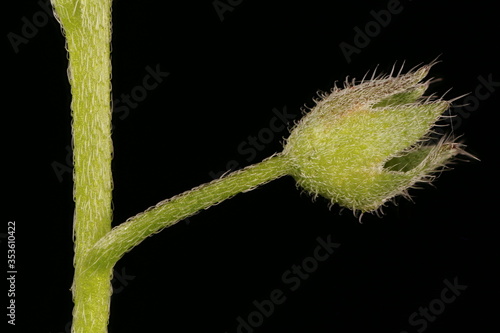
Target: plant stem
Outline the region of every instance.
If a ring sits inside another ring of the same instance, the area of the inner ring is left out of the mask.
[[[107,270],[113,266],[121,256],[148,237],[186,218],[195,214],[200,210],[208,208],[234,196],[239,193],[249,191],[259,186],[289,173],[289,165],[287,157],[281,154],[277,154],[261,162],[230,174],[224,177],[205,184],[161,202],[155,206],[119,225],[100,239],[88,253],[85,266],[90,268],[89,273]]]
[[[164,228],[241,192],[245,192],[288,173],[288,160],[282,155],[276,155],[258,164],[251,166],[162,202],[111,230],[112,210],[112,179],[111,166],[112,152],[111,129],[111,74],[110,53],[111,31],[111,0],[52,0],[56,15],[64,30],[69,56],[69,77],[72,95],[74,184],[75,213],[74,218],[75,258],[75,274],[72,289],[74,303],[72,333],[106,333],[109,320],[112,270],[115,264],[124,254],[143,240]]]
[[[73,121],[72,126],[73,138],[74,186],[75,214],[74,212],[75,274],[72,288],[74,304],[72,332],[99,333],[107,331],[107,323],[109,315],[109,300],[111,292],[111,280],[112,266],[88,276],[83,258],[90,248],[111,229],[112,211],[112,180],[111,165],[112,153],[111,130],[111,66],[110,59],[111,25],[111,0],[52,0],[55,13],[64,30],[69,56],[69,80],[71,85],[72,101],[71,105]]]

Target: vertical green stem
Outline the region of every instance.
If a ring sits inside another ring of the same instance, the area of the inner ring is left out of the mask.
[[[111,279],[112,267],[95,272],[91,276],[85,273],[86,269],[83,259],[90,248],[111,229],[112,211],[111,205],[112,195],[112,180],[111,165],[112,153],[111,130],[111,72],[110,53],[111,31],[111,0],[52,0],[56,15],[64,30],[69,54],[69,80],[71,85],[72,99],[71,105],[73,121],[74,188],[75,211],[74,215],[75,261],[75,274],[72,288],[74,304],[72,332],[84,333],[96,333],[107,332],[107,328],[111,290]]]

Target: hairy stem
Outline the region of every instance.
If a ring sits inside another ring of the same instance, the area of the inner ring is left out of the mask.
[[[111,166],[112,152],[111,129],[111,74],[110,53],[111,31],[111,0],[52,0],[56,16],[62,25],[67,42],[69,57],[69,79],[71,86],[72,98],[74,173],[74,195],[75,205],[74,226],[75,248],[75,272],[72,290],[74,303],[72,333],[106,333],[109,320],[112,270],[115,264],[125,253],[149,236],[183,219],[241,192],[245,192],[288,173],[288,160],[282,155],[276,155],[264,161],[171,198],[140,214],[111,230],[112,210],[112,179]]]
[[[111,229],[112,211],[112,180],[111,165],[112,153],[111,130],[111,72],[110,53],[111,31],[111,0],[52,0],[56,16],[62,25],[66,39],[69,56],[69,68],[68,72],[72,96],[72,117],[74,172],[74,198],[75,202],[74,225],[75,257],[74,256],[75,273],[72,289],[74,303],[72,332],[87,333],[97,333],[106,332],[109,313],[109,301],[111,293],[111,277],[112,267],[97,272],[91,276],[85,274],[86,268],[83,259],[90,248]]]
[[[285,175],[289,173],[288,160],[285,156],[278,154],[267,159],[262,162],[232,173],[226,176],[195,188],[160,203],[148,210],[132,218],[116,227],[99,240],[89,252],[85,260],[86,265],[89,269],[88,274],[98,273],[111,268],[124,254],[149,236],[186,218],[202,210],[210,207],[232,197],[238,193],[250,191],[256,187]]]

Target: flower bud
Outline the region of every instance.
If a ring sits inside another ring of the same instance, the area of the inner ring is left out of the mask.
[[[423,94],[428,87],[429,82],[421,82],[428,73],[433,64],[429,64],[403,75],[378,77],[357,84],[346,82],[344,89],[335,88],[312,108],[295,126],[286,142],[283,152],[291,165],[291,174],[299,185],[315,197],[320,195],[354,211],[369,212],[375,211],[393,198],[399,195],[409,196],[406,191],[416,183],[433,179],[433,173],[440,170],[452,157],[463,151],[458,143],[454,143],[444,139],[433,145],[425,145],[432,128],[440,118],[443,112],[449,108],[451,102],[440,99],[422,98]]]

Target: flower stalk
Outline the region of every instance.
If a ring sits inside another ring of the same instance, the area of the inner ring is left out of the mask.
[[[148,237],[184,219],[234,196],[238,194],[250,191],[259,186],[281,177],[290,173],[288,159],[281,154],[276,154],[261,162],[231,173],[221,178],[194,188],[157,204],[146,211],[141,213],[116,227],[95,243],[91,250],[86,254],[85,264],[91,272],[109,269],[127,252]]]

